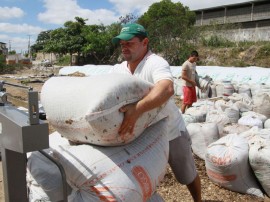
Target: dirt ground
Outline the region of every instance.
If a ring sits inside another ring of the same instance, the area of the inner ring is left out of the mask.
[[[264,198],[260,198],[249,195],[246,195],[230,191],[216,185],[210,181],[206,173],[205,165],[204,161],[195,156],[196,164],[201,179],[202,191],[202,197],[204,201],[213,202],[252,202],[270,202],[270,199],[266,197]],[[29,86],[33,87],[34,90],[40,92],[43,82],[49,78],[48,75],[57,74],[58,69],[42,69],[44,70],[30,69],[32,70],[26,69],[28,70],[21,71],[11,75],[0,75],[0,80],[4,80],[5,82],[14,83],[20,84],[25,83]],[[176,181],[174,176],[169,166],[163,182],[158,188],[158,193],[163,197],[166,202],[186,202],[193,201],[186,187],[181,185]],[[7,92],[11,94],[7,99],[17,106],[22,106],[26,107],[27,93],[28,91],[13,87],[6,85]],[[0,202],[4,201],[3,180],[2,169],[0,169]],[[177,105],[180,107],[180,103],[179,98],[175,99]],[[54,130],[51,126],[50,128],[50,133]],[[0,163],[2,167],[2,162],[0,162]]]

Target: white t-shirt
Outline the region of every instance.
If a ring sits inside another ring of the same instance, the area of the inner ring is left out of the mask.
[[[155,54],[150,51],[148,52],[141,62],[140,62],[135,70],[133,75],[137,77],[152,83],[154,84],[161,80],[171,80],[173,83],[173,77],[168,62],[161,57]],[[185,131],[186,129],[184,121],[181,114],[172,97],[164,108],[161,112],[169,115],[168,124],[168,139],[169,141],[174,139],[181,135],[180,131]],[[120,64],[117,64],[113,66],[110,72],[117,73],[132,74],[128,67],[127,61],[125,61]]]

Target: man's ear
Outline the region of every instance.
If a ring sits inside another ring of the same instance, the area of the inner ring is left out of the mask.
[[[143,45],[146,46],[148,45],[149,41],[149,40],[150,39],[147,38],[143,39]]]

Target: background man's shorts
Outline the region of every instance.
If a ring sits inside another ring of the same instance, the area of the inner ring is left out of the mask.
[[[196,90],[196,88],[195,87],[183,86],[183,98],[184,96],[183,102],[184,104],[191,105],[193,103],[197,101]]]
[[[174,174],[177,180],[182,184],[186,185],[190,184],[194,180],[197,175],[197,173],[194,159],[192,154],[191,147],[191,142],[190,137],[187,130],[185,132],[181,131],[181,136],[178,137],[174,139],[169,142],[169,163]]]

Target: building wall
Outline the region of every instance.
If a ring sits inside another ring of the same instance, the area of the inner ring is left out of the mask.
[[[50,60],[52,62],[56,61],[57,58],[55,54],[53,53],[37,53],[36,60],[39,61],[46,59]]]
[[[196,16],[196,20],[195,25],[200,26],[214,24],[236,23],[240,25],[241,28],[237,29],[233,29],[226,31],[222,31],[218,34],[223,36],[231,40],[236,41],[270,41],[270,0],[258,0],[256,1],[251,1],[246,3],[242,3],[211,8],[199,10],[195,10]]]

